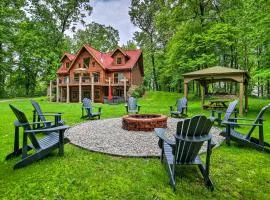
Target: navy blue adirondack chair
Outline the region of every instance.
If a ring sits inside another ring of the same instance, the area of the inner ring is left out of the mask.
[[[173,109],[173,106],[170,106],[170,111],[171,117],[180,117],[187,116],[187,100],[184,96],[183,98],[177,100],[176,105],[176,110]]]
[[[96,116],[99,120],[100,119],[101,113],[101,107],[98,107],[98,112],[93,112],[93,108],[91,100],[87,98],[85,98],[83,99],[82,108],[82,115],[81,119],[82,118],[94,119]]]
[[[234,100],[234,101],[230,103],[226,111],[225,112],[221,110],[212,110],[212,117],[211,117],[214,121],[218,122],[218,125],[221,125],[222,122],[227,121],[228,121],[230,117],[231,117],[233,113],[234,114],[234,118],[237,118],[237,112],[236,107],[238,103],[238,100]],[[221,116],[224,112],[225,114],[223,119],[222,121]]]
[[[35,129],[32,127],[36,124],[45,123],[43,122],[36,122],[30,123],[24,113],[15,107],[11,105],[9,105],[15,115],[17,119],[14,123],[15,128],[14,151],[6,156],[6,160],[10,159],[16,156],[22,155],[22,159],[14,165],[14,169],[21,168],[45,157],[52,151],[55,149],[59,149],[59,155],[62,156],[64,155],[64,144],[70,141],[64,137],[64,132],[69,126],[64,125],[51,128],[43,128]],[[19,128],[23,128],[23,144],[21,148],[19,146]],[[43,137],[36,137],[40,132]],[[31,143],[28,144],[28,138]],[[30,149],[31,153],[29,154]],[[50,122],[45,122],[48,123]]]
[[[234,141],[245,146],[253,148],[260,151],[264,151],[270,153],[270,144],[264,141],[263,119],[263,115],[266,110],[270,108],[270,104],[268,104],[261,109],[255,120],[251,119],[241,118],[231,118],[226,121],[221,122],[226,126],[226,127],[224,131],[221,134],[226,137],[226,141],[227,145],[230,145],[230,140]],[[235,129],[235,126],[239,126],[240,124],[241,128],[243,126],[249,126],[251,127],[247,134],[246,135],[240,132]],[[251,137],[252,133],[254,132],[257,127],[258,127],[259,131],[259,139],[255,138],[256,137]],[[242,120],[247,122],[245,123],[239,123],[239,121],[243,121]]]
[[[161,128],[156,128],[155,131],[156,135],[160,138],[158,143],[161,150],[161,162],[165,162],[167,166],[170,183],[175,191],[176,184],[175,173],[175,169],[177,165],[197,165],[199,168],[204,179],[205,183],[207,187],[212,190],[214,189],[213,184],[209,176],[210,161],[210,157],[214,144],[211,144],[211,136],[209,132],[213,124],[213,121],[201,115],[200,115],[178,122],[177,126],[177,130],[174,141],[169,139],[165,136],[165,129]],[[201,148],[204,142],[207,142],[206,164],[204,165],[199,155],[199,151]]]
[[[141,106],[137,104],[137,99],[133,97],[129,97],[125,106],[127,114],[128,113],[134,113],[132,114],[136,113],[135,114],[139,113],[140,109]]]
[[[58,112],[42,112],[40,105],[35,101],[33,100],[31,100],[31,103],[34,108],[33,113],[33,122],[43,122],[43,126],[47,128],[52,127],[64,125],[64,121],[62,121],[62,113]],[[50,116],[54,117],[54,124],[50,124],[46,123],[47,121],[46,117],[48,116]],[[38,126],[39,128],[42,124],[38,124]]]

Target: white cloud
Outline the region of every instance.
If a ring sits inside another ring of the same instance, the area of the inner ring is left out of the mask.
[[[131,4],[131,0],[93,0],[91,4],[93,8],[93,11],[91,15],[87,17],[86,22],[87,24],[92,22],[93,21],[101,24],[105,24],[107,26],[111,26],[119,31],[120,41],[120,45],[124,44],[129,40],[131,40],[135,31],[138,30],[131,22],[130,19],[128,12],[129,12],[129,8]],[[80,25],[76,27],[78,27],[82,28],[82,26]],[[68,30],[67,34],[70,35],[70,33]]]

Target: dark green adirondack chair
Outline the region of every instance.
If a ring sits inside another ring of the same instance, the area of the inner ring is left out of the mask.
[[[175,140],[169,140],[165,135],[165,129],[161,128],[156,128],[155,131],[156,135],[160,138],[158,143],[161,150],[161,162],[165,161],[168,169],[168,173],[170,180],[170,182],[174,190],[176,186],[175,169],[177,165],[197,165],[201,172],[207,187],[212,190],[214,189],[213,184],[209,176],[210,161],[210,157],[214,144],[211,144],[211,136],[209,132],[214,122],[204,116],[199,115],[191,118],[183,120],[178,122],[177,127],[177,131],[175,136]],[[202,146],[205,141],[207,141],[206,165],[204,165],[198,153]]]
[[[14,169],[22,168],[23,167],[43,158],[47,156],[51,151],[55,149],[59,149],[59,155],[62,156],[64,155],[64,144],[69,142],[68,138],[64,138],[64,134],[65,130],[70,127],[65,125],[52,128],[48,128],[34,129],[31,127],[35,124],[44,123],[44,122],[37,122],[29,123],[24,113],[18,109],[11,105],[10,107],[16,116],[18,120],[14,122],[15,130],[14,151],[5,157],[9,159],[16,156],[22,155],[22,159],[15,164]],[[21,126],[23,129],[23,144],[21,149],[19,146],[19,129]],[[37,137],[38,133],[42,133],[43,137]],[[28,145],[28,139],[32,142]],[[28,154],[30,150],[32,154]]]
[[[82,116],[81,118],[95,119],[93,118],[98,117],[98,119],[100,119],[101,113],[101,107],[98,107],[98,112],[93,112],[93,108],[91,100],[87,98],[85,98],[83,99],[82,110]],[[85,114],[84,112],[85,110]]]
[[[53,127],[61,125],[64,125],[64,121],[61,120],[62,114],[63,113],[57,112],[59,113],[47,112],[42,112],[40,105],[35,101],[33,100],[31,100],[31,103],[34,108],[33,115],[33,122],[43,122],[43,127],[50,128],[48,127]],[[48,121],[46,120],[46,116],[53,116],[54,118],[54,124],[50,124],[44,122]],[[38,126],[39,128],[41,124],[38,124]]]
[[[227,121],[224,121],[223,124],[226,125],[226,128],[221,134],[226,137],[226,142],[229,146],[230,144],[230,140],[237,142],[245,146],[257,149],[257,150],[264,151],[270,153],[270,144],[264,141],[263,121],[263,115],[266,110],[270,108],[270,104],[268,104],[268,105],[262,108],[257,117],[255,120],[242,118],[231,118]],[[239,125],[244,126],[251,126],[251,127],[247,134],[245,135],[237,131],[234,127]],[[252,137],[251,136],[254,131],[258,126],[259,132],[259,139]],[[238,120],[251,121],[251,123],[241,123],[235,122],[235,120],[240,121]]]
[[[129,97],[127,102],[125,106],[127,114],[128,113],[134,113],[132,114],[136,113],[135,114],[139,113],[140,109],[141,106],[137,104],[137,99],[133,97]]]
[[[173,109],[173,106],[170,106],[170,111],[171,117],[180,117],[187,116],[187,100],[184,96],[183,98],[177,100],[176,105],[176,110]]]
[[[237,118],[237,114],[236,107],[238,103],[238,100],[234,100],[234,101],[230,103],[226,111],[225,112],[221,110],[212,110],[212,117],[211,117],[214,121],[218,122],[218,125],[221,125],[222,122],[226,121],[230,118],[232,114],[234,114],[234,118]],[[221,116],[224,112],[225,114],[223,119],[222,121]]]

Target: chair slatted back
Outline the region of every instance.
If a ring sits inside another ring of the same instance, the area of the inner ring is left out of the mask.
[[[129,97],[128,99],[127,106],[128,104],[128,109],[131,110],[136,110],[137,108],[137,99],[133,97]]]
[[[23,112],[15,107],[13,105],[9,104],[10,107],[17,118],[17,120],[21,123],[25,130],[30,130],[32,129],[29,123],[27,118]],[[32,144],[36,149],[40,149],[40,146],[36,137],[34,133],[28,133],[28,136]]]
[[[187,104],[187,100],[184,96],[183,98],[177,100],[177,105],[176,103],[177,111],[178,111],[182,113],[183,113],[184,110]]]
[[[198,136],[203,136],[208,135],[213,123],[211,120],[202,115],[198,115],[188,119],[186,119],[177,123],[177,131],[176,135],[184,137],[189,136],[187,137]],[[182,141],[176,138],[175,157],[177,163],[186,163],[193,162],[198,154],[203,144],[203,142],[188,142]]]
[[[45,116],[44,116],[40,106],[36,101],[32,100],[31,101],[31,102],[34,108],[36,113],[37,113],[38,117],[40,120],[40,121],[45,122],[46,120]],[[48,127],[48,124],[46,123],[44,123],[44,127]]]
[[[88,98],[84,98],[83,101],[83,107],[85,108],[86,112],[89,112],[89,108],[91,113],[92,111],[92,103],[90,99]]]
[[[257,116],[257,117],[254,121],[253,123],[256,124],[260,123],[260,120],[262,120],[262,117],[265,111],[270,108],[270,104],[267,105],[262,108]],[[252,126],[247,135],[246,134],[246,138],[250,138],[251,135],[256,127],[257,126]]]
[[[230,103],[226,111],[223,119],[222,122],[227,121],[228,121],[230,117],[232,114],[232,112],[233,114],[238,103],[238,100],[234,100],[234,101]]]

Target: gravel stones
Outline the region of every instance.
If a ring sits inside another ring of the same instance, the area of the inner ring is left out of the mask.
[[[70,140],[72,144],[76,145],[89,150],[99,152],[105,153],[113,155],[123,156],[140,157],[155,157],[160,155],[160,149],[158,146],[158,139],[154,132],[154,131],[149,132],[139,131],[129,131],[122,129],[122,118],[112,118],[108,119],[96,120],[90,121],[76,125],[67,130],[66,135]],[[168,118],[166,133],[167,137],[174,140],[173,134],[174,135],[176,131],[176,126],[177,122],[182,119]],[[218,147],[224,138],[218,134],[222,131],[216,127],[212,127],[211,132],[213,141]],[[202,152],[206,152],[206,142],[201,151]]]

